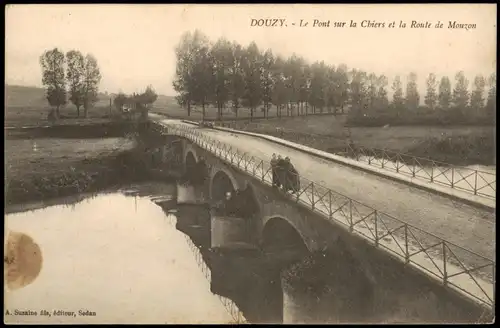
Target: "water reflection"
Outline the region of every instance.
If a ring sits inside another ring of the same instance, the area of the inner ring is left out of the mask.
[[[210,284],[199,269],[195,258],[183,235],[170,224],[161,208],[147,197],[131,197],[119,192],[86,199],[72,207],[59,205],[33,211],[11,214],[6,216],[6,230],[22,232],[32,237],[39,244],[44,256],[44,265],[37,279],[31,284],[15,291],[5,290],[5,308],[12,310],[47,310],[52,316],[4,316],[6,323],[182,323],[231,323],[232,318],[215,295],[210,292]],[[54,310],[74,312],[74,316],[54,316]],[[97,316],[78,316],[79,310],[95,312]],[[138,194],[143,194],[144,190],[138,190]]]
[[[44,264],[38,278],[29,285],[14,291],[6,291],[6,309],[34,310],[40,312],[43,308],[51,313],[55,310],[74,312],[76,316],[4,316],[7,323],[227,323],[231,322],[278,323],[283,322],[283,295],[280,278],[283,263],[253,247],[231,251],[210,248],[210,216],[207,208],[197,217],[175,202],[175,186],[158,183],[147,183],[129,186],[114,192],[77,198],[69,202],[40,209],[6,215],[6,230],[27,233],[39,244],[44,256]],[[97,316],[78,316],[80,310],[95,312]],[[189,225],[180,218],[187,213],[191,216]]]

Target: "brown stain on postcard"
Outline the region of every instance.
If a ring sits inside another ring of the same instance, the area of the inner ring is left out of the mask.
[[[7,287],[12,290],[22,288],[32,283],[37,277],[41,271],[43,259],[40,247],[31,237],[23,233],[15,232],[10,232],[7,238],[4,255],[4,280]]]

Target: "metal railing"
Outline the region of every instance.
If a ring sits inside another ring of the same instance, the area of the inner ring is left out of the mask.
[[[493,173],[450,164],[426,158],[418,157],[384,149],[362,147],[362,146],[347,144],[344,148],[342,152],[336,153],[336,155],[352,159],[385,170],[427,182],[433,183],[459,190],[475,195],[491,199],[496,199],[496,173]],[[252,126],[258,127],[258,124],[252,123],[249,125],[242,126],[234,122],[215,122],[216,126],[224,127],[244,131],[253,131]],[[294,130],[278,128],[276,132],[281,138],[285,138],[282,132],[297,134]],[[307,134],[309,138],[305,138],[301,141],[306,145],[308,139],[312,136],[318,138],[329,138],[328,135]],[[289,140],[295,142],[302,142],[299,140]]]
[[[298,180],[300,185],[296,191],[292,189],[285,192],[288,198],[303,206],[344,227],[353,234],[360,236],[371,242],[374,246],[384,250],[398,259],[439,281],[444,285],[453,289],[491,308],[494,304],[494,292],[495,262],[490,259],[452,243],[444,240],[437,236],[341,194],[301,176],[297,175],[293,180]],[[235,168],[247,173],[269,187],[273,185],[270,161],[265,160],[252,156],[205,135],[198,129],[182,125],[168,125],[168,132],[186,138]]]
[[[211,283],[211,273],[210,269],[205,262],[201,253],[199,249],[193,242],[187,234],[183,234],[187,243],[194,255],[195,260],[198,266],[201,270],[207,280]],[[248,323],[242,312],[241,312],[236,304],[231,300],[220,295],[215,294],[221,302],[233,319],[235,321],[233,323],[239,324]]]

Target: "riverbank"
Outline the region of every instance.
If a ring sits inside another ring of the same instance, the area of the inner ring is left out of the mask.
[[[5,144],[6,172],[4,183],[6,206],[36,201],[44,201],[52,198],[97,191],[112,186],[139,181],[150,178],[150,158],[147,154],[144,145],[138,143],[136,138],[127,136],[132,131],[130,126],[124,124],[118,125],[69,126],[62,129],[50,127],[43,130],[37,129],[21,131],[17,130],[7,131]]]

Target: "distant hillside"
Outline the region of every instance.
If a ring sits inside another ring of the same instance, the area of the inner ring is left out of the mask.
[[[45,92],[43,88],[29,86],[25,86],[9,85],[5,84],[5,107],[48,107],[48,103],[46,99]],[[109,105],[110,96],[103,93],[98,93],[99,100],[96,106],[105,106]]]
[[[7,85],[6,83],[5,88],[5,107],[14,108],[24,107],[39,108],[43,108],[48,107],[48,103],[46,99],[45,92],[43,88],[27,86]],[[157,100],[155,103],[155,107],[164,107],[177,104],[176,103],[175,97],[169,96],[159,95]],[[96,106],[109,106],[109,100],[114,98],[116,94],[99,93],[99,100]],[[67,107],[72,106],[70,103]]]
[[[44,89],[35,87],[19,86],[9,85],[5,85],[5,107],[35,107],[46,106],[47,102],[45,97],[45,93]]]

